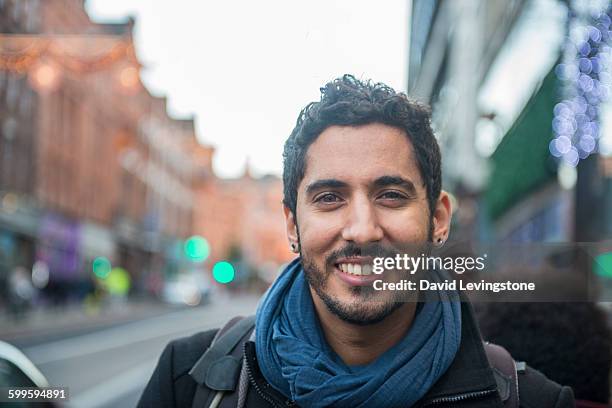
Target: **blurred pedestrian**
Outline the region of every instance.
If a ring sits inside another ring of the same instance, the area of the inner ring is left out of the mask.
[[[12,315],[16,319],[22,319],[30,307],[36,291],[32,283],[30,275],[25,267],[21,266],[16,266],[12,271],[8,279],[9,309]]]

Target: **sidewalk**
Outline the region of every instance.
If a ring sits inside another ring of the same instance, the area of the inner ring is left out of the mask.
[[[73,304],[58,308],[40,308],[32,310],[20,320],[16,320],[7,314],[0,312],[0,340],[11,342],[17,340],[38,337],[52,337],[65,335],[69,333],[86,331],[160,315],[177,309],[177,308],[152,299],[138,299],[116,304],[106,304],[97,309],[87,308],[81,304]]]

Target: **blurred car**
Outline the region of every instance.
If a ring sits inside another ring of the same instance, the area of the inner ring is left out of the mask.
[[[211,293],[211,285],[204,277],[196,273],[185,273],[165,282],[161,296],[164,301],[170,304],[194,306],[207,303],[209,301]]]
[[[8,343],[0,341],[0,388],[27,387],[49,387],[49,383],[44,376],[36,367],[19,349]],[[1,402],[2,407],[31,407],[29,406],[56,408],[61,405],[50,402],[30,402],[21,401],[17,402]]]

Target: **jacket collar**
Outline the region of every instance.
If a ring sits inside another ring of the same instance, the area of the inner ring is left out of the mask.
[[[455,358],[447,370],[421,401],[423,405],[448,397],[464,396],[464,397],[493,394],[497,393],[497,384],[492,370],[487,359],[482,340],[471,305],[462,293],[461,302],[462,325],[460,346]],[[491,406],[502,406],[498,396],[495,396],[496,403]]]

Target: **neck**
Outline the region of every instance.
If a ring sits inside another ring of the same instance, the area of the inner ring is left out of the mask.
[[[325,304],[315,293],[311,292],[314,305],[326,339],[331,348],[338,354],[347,365],[364,365],[373,361],[396,344],[404,337],[411,326],[414,319],[417,304],[412,302],[403,303],[401,306],[380,322],[364,326],[348,323],[329,311]]]

